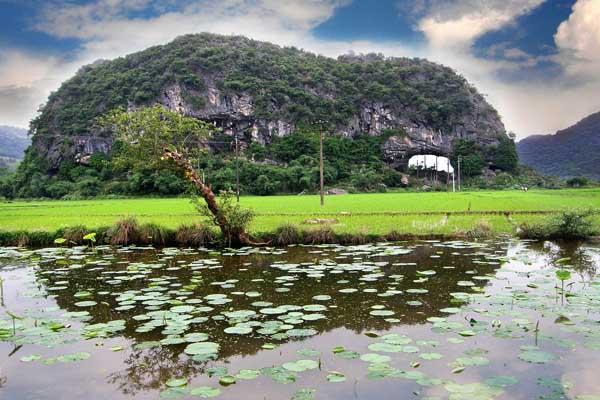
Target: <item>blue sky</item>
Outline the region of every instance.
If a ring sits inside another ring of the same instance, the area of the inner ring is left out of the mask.
[[[100,58],[114,58],[152,45],[166,43],[181,34],[206,31],[227,34],[240,34],[285,45],[293,45],[330,56],[350,52],[381,52],[390,56],[424,57],[450,66],[470,80],[500,112],[507,127],[522,137],[530,134],[549,133],[564,127],[589,113],[600,110],[598,91],[600,87],[600,29],[594,21],[600,20],[600,0],[303,0],[161,0],[0,0],[0,123],[25,126],[49,93],[81,66]]]

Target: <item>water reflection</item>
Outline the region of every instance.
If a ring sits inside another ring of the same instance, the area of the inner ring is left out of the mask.
[[[332,393],[322,375],[329,370],[347,370],[347,365],[366,365],[360,360],[343,360],[330,351],[340,345],[361,354],[374,352],[368,348],[380,336],[390,332],[409,336],[412,349],[392,354],[391,367],[421,371],[427,376],[445,379],[486,379],[487,374],[523,374],[523,367],[535,368],[534,377],[550,371],[560,375],[561,366],[535,366],[504,358],[519,348],[538,329],[533,321],[541,319],[536,310],[512,310],[506,306],[527,291],[551,283],[544,271],[559,259],[567,258],[586,283],[594,279],[600,256],[595,248],[578,245],[524,242],[492,241],[477,244],[425,242],[353,247],[325,246],[259,250],[224,255],[201,250],[110,249],[34,252],[23,258],[3,258],[1,272],[7,283],[7,308],[24,315],[41,314],[55,305],[60,309],[52,316],[90,312],[65,328],[87,336],[88,340],[64,340],[73,351],[89,351],[99,364],[84,362],[54,367],[20,362],[15,357],[2,369],[6,375],[0,383],[14,399],[55,398],[56,392],[44,390],[47,381],[26,378],[29,367],[55,379],[91,375],[100,365],[104,382],[102,393],[113,398],[155,398],[171,379],[185,377],[194,385],[218,386],[219,368],[227,367],[229,375],[245,368],[273,367],[301,357],[296,352],[307,347],[318,349],[319,373],[309,372],[295,383],[284,386],[263,376],[254,381],[242,381],[222,390],[221,398],[285,398],[306,385],[324,390],[328,398],[346,398],[354,394],[359,377],[339,384]],[[439,382],[414,380],[386,382],[368,380],[361,384],[361,398],[397,398],[399,394],[446,395]],[[153,311],[173,309],[176,305],[192,305],[199,320],[170,336],[159,322],[153,330],[140,329]],[[217,357],[203,361],[194,360],[183,351],[189,343],[137,346],[180,336],[201,331],[220,346]],[[503,389],[512,398],[531,398],[548,389],[555,398],[567,398],[562,386],[544,388],[535,380],[524,380],[519,390]],[[483,354],[489,361],[478,369],[469,367],[457,377],[451,371],[469,348],[487,349]],[[251,309],[257,313],[240,321],[252,327],[251,335],[225,334],[233,319],[222,313]],[[124,330],[90,336],[89,326],[124,320]],[[554,351],[562,351],[552,328],[540,335]],[[286,305],[295,307],[290,313],[270,315],[259,310]],[[286,325],[273,332],[259,332],[267,320]],[[27,350],[12,349],[20,358],[40,349],[34,344],[26,343]],[[316,335],[286,336],[291,329],[315,329]],[[439,354],[440,362],[427,361],[421,354]],[[498,338],[505,334],[523,343],[516,345]],[[223,295],[228,302],[210,302],[214,294]],[[312,311],[304,306],[322,303],[324,310]],[[65,399],[78,398],[75,390],[60,397]],[[508,318],[499,329],[492,320]],[[553,320],[558,332],[566,321]],[[0,343],[2,351],[11,352],[5,343]],[[35,288],[42,294],[27,297]],[[585,355],[600,362],[596,353]],[[84,301],[95,302],[90,306],[81,306]],[[162,395],[175,396],[176,392],[166,392]]]

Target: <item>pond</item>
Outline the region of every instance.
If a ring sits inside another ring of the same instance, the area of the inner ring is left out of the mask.
[[[249,248],[234,250],[85,247],[42,249],[0,248],[0,275],[2,282],[0,317],[0,398],[13,400],[40,399],[299,399],[563,399],[600,400],[600,277],[596,276],[600,262],[600,249],[590,245],[563,245],[507,240],[474,243],[426,241],[349,246],[326,245],[309,247]]]

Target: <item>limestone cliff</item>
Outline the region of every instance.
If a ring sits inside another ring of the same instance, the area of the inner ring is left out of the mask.
[[[448,68],[421,59],[387,58],[381,55],[344,56],[334,59],[316,55],[293,48],[286,48],[245,38],[201,34],[183,36],[164,46],[158,46],[111,61],[101,61],[85,67],[53,93],[32,124],[32,154],[44,160],[50,173],[66,161],[84,162],[91,153],[110,151],[113,138],[95,129],[95,118],[114,108],[135,108],[158,103],[187,115],[211,122],[228,135],[236,135],[246,142],[254,141],[267,144],[276,136],[293,134],[298,129],[309,126],[317,119],[326,119],[331,126],[330,133],[352,137],[359,135],[385,135],[389,137],[383,146],[382,153],[389,164],[402,168],[414,154],[449,155],[457,139],[471,139],[483,149],[493,147],[506,137],[505,129],[497,113],[467,81]]]

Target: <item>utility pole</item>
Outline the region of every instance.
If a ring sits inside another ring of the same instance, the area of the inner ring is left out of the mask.
[[[461,166],[462,156],[458,156],[458,191],[461,191]]]
[[[447,166],[446,183],[446,190],[448,193],[449,189],[449,183],[450,165],[450,161],[448,157],[447,159]]]
[[[419,190],[419,172],[420,156],[417,156],[416,176],[416,188],[418,192]]]
[[[436,189],[438,186],[438,182],[439,184],[438,177],[439,179],[438,170],[438,157],[436,154],[435,159],[435,183]]]
[[[455,179],[455,174],[453,171],[452,176],[452,182],[453,192],[456,192]]]
[[[235,143],[235,153],[236,173],[236,197],[238,204],[240,200],[240,192],[239,171],[239,163],[238,144],[238,140],[237,133],[238,132],[234,133]]]
[[[320,134],[320,187],[320,205],[324,207],[324,169],[323,148],[323,128],[321,125]]]

